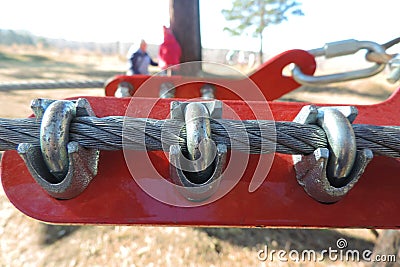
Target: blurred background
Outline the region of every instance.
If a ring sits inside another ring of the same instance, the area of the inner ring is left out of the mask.
[[[383,0],[372,4],[364,1],[332,0],[319,1],[305,0],[292,1],[208,0],[157,0],[137,1],[117,0],[111,1],[16,0],[3,3],[0,13],[0,82],[64,80],[106,79],[127,72],[129,51],[143,39],[148,43],[148,53],[156,62],[160,45],[163,41],[163,25],[171,28],[182,48],[182,61],[199,60],[226,64],[246,74],[255,71],[260,64],[288,49],[311,49],[321,47],[328,42],[350,39],[374,41],[381,44],[399,36],[398,23],[398,3],[394,0]],[[244,229],[220,228],[152,227],[100,226],[67,226],[43,224],[27,217],[16,210],[1,190],[0,195],[0,266],[265,266],[270,263],[257,260],[257,252],[266,245],[273,249],[289,251],[293,249],[313,249],[319,251],[335,245],[338,238],[346,238],[352,248],[362,250],[373,249],[378,239],[385,231],[379,230],[374,232],[367,229]],[[386,100],[399,85],[386,82],[390,70],[386,69],[381,73],[371,78],[330,85],[319,88],[303,86],[279,100],[286,101],[303,101],[319,103],[373,104]],[[0,90],[0,118],[23,118],[30,114],[30,100],[40,97],[58,99],[76,96],[104,96],[104,88],[90,89],[58,89]],[[365,67],[364,52],[351,56],[328,60],[318,59],[318,74],[329,73]],[[333,262],[329,260],[318,264],[327,265],[364,266],[362,262]],[[202,69],[202,74],[219,74],[218,69]],[[295,262],[277,262],[282,266],[292,266]],[[393,54],[400,49],[395,45],[387,52]],[[160,67],[150,67],[151,74],[160,71]],[[301,266],[315,266],[313,262],[304,262]]]

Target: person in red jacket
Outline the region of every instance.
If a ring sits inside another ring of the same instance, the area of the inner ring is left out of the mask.
[[[178,42],[170,29],[164,26],[163,25],[164,35],[164,42],[160,45],[158,59],[159,57],[159,66],[162,71],[166,71],[169,76],[178,70],[179,70],[179,66],[181,54],[181,48]]]

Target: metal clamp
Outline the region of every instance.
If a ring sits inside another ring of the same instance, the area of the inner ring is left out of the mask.
[[[215,95],[216,89],[214,85],[210,84],[204,84],[200,89],[200,93],[202,98],[205,100],[211,100],[215,99]]]
[[[55,101],[43,99],[37,99],[32,102],[32,109],[36,117],[42,120],[40,132],[40,148],[27,143],[21,143],[18,147],[18,152],[25,162],[31,174],[35,180],[47,193],[56,198],[61,199],[69,199],[77,196],[85,189],[97,173],[99,154],[98,149],[86,149],[82,147],[76,142],[70,142],[68,141],[70,123],[73,117],[96,116],[86,99],[79,99],[76,101]]]
[[[311,86],[322,85],[330,83],[341,82],[370,77],[381,72],[385,67],[385,63],[375,64],[373,66],[363,69],[340,73],[318,76],[310,76],[303,73],[299,67],[293,64],[291,67],[292,75],[295,81],[303,85],[307,85]],[[327,43],[324,47],[307,51],[316,57],[325,56],[326,58],[330,58],[354,54],[363,48],[378,54],[385,54],[385,48],[377,43],[368,41],[359,41],[352,39],[335,42]]]
[[[165,82],[161,84],[160,87],[159,97],[162,98],[173,98],[175,97],[176,89],[173,83],[169,82]]]
[[[389,75],[387,79],[388,82],[394,84],[400,80],[400,56],[399,54],[395,56],[388,62],[390,71]]]
[[[43,115],[40,130],[40,146],[44,161],[51,174],[52,174],[57,182],[61,182],[67,173],[68,171],[68,156],[67,148],[69,131],[68,131],[70,123],[76,112],[74,103],[70,101],[55,101],[49,105]]]
[[[214,194],[218,188],[222,177],[223,167],[225,166],[227,150],[226,145],[215,145],[211,138],[210,118],[222,118],[222,104],[220,101],[200,102],[178,102],[176,101],[171,103],[171,119],[185,120],[186,128],[187,142],[186,144],[188,152],[186,155],[182,154],[180,145],[172,145],[170,148],[170,175],[175,184],[180,186],[179,192],[189,200],[199,202],[205,200]]]
[[[320,202],[325,203],[333,203],[338,201],[346,195],[356,184],[363,173],[366,167],[373,157],[372,151],[368,149],[357,151],[354,133],[351,124],[357,116],[357,109],[354,107],[329,107],[317,108],[314,106],[310,105],[302,108],[294,120],[294,122],[305,124],[317,124],[323,128],[326,133],[329,145],[329,148],[319,148],[310,155],[294,155],[293,158],[297,181],[311,197]]]
[[[131,83],[123,81],[124,82],[119,83],[118,86],[118,87],[114,95],[116,97],[120,98],[125,97],[129,97],[133,96],[134,92],[134,87]]]

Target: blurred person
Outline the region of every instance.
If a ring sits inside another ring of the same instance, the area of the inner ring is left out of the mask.
[[[245,54],[245,52],[241,50],[240,52],[239,50],[238,57],[237,61],[238,63],[242,68],[246,63]]]
[[[256,62],[256,57],[254,53],[250,53],[248,57],[248,68],[253,68],[255,66]]]
[[[141,40],[139,48],[134,53],[130,52],[131,54],[129,57],[129,68],[127,72],[127,75],[133,75],[138,74],[149,75],[149,73],[148,69],[149,65],[156,66],[158,66],[158,63],[154,62],[148,54],[147,51],[147,44],[145,40]]]
[[[172,32],[170,28],[163,26],[164,38],[164,42],[160,45],[158,59],[159,57],[159,65],[162,71],[169,76],[173,74],[179,70],[180,57],[182,53],[181,48],[178,42]]]
[[[235,51],[233,50],[229,50],[226,55],[225,58],[227,64],[232,65],[234,64],[234,59]]]

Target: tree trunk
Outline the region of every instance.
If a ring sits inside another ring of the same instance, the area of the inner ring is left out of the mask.
[[[170,0],[170,27],[180,45],[181,45],[182,51],[181,61],[182,63],[202,60],[202,52],[200,30],[199,0]],[[181,75],[197,75],[201,70],[201,63],[186,64],[181,69]]]
[[[260,66],[263,62],[263,36],[261,31],[260,36],[260,45],[259,56],[259,60]]]
[[[260,65],[263,64],[263,33],[266,26],[265,22],[266,20],[265,5],[265,1],[263,1],[259,0],[258,2],[257,0],[257,5],[260,12],[259,14],[260,18],[259,23],[259,29],[258,29],[260,41],[259,60]]]

